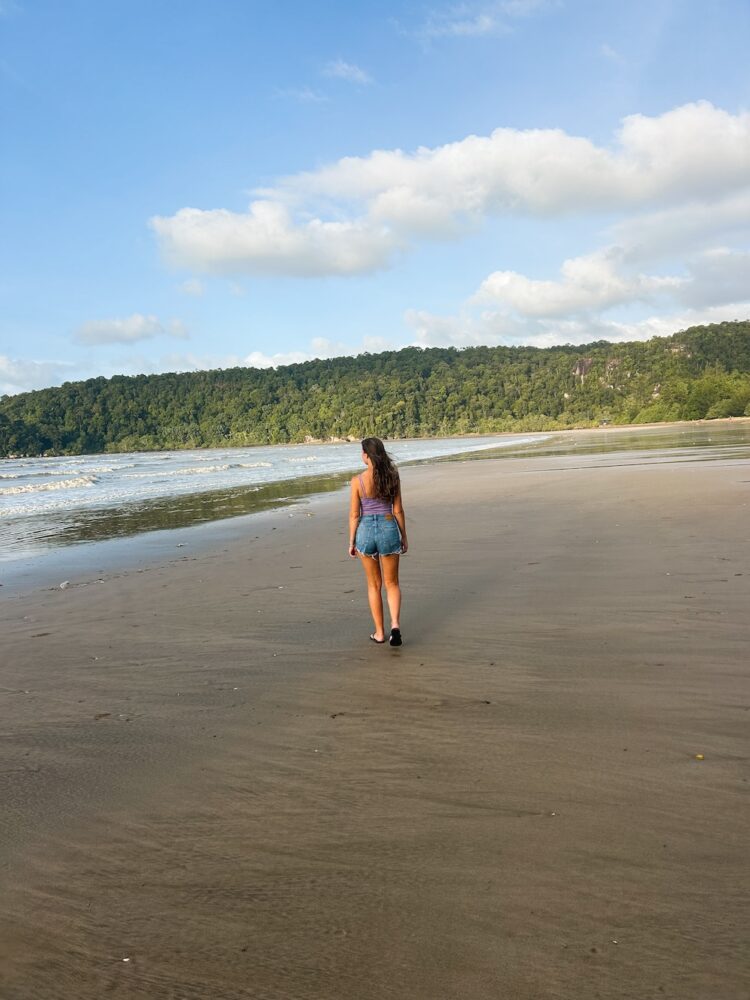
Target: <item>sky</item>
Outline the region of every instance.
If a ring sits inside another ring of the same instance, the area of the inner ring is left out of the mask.
[[[258,0],[0,0],[0,395],[103,375],[269,365],[405,347],[580,343],[645,339],[706,322],[750,318],[750,2],[743,0],[482,0],[454,3]]]

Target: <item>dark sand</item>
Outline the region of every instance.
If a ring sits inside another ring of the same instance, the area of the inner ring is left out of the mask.
[[[405,646],[398,651],[370,644],[362,573],[345,555],[346,496],[327,497],[304,512],[265,514],[241,541],[199,558],[3,602],[0,749],[0,997],[4,1000],[161,1000],[366,1000],[370,999],[748,1000],[750,993],[748,941],[748,732],[750,721],[750,464],[746,461],[643,460],[632,455],[510,459],[405,469],[411,552],[403,564]]]

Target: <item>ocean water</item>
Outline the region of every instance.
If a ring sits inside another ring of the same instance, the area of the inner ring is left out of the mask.
[[[309,494],[339,488],[348,474],[361,468],[359,442],[353,443],[263,447],[0,460],[0,562],[23,560],[66,545],[117,538],[237,516],[299,499]],[[517,448],[543,441],[550,435],[540,434],[398,441],[387,445],[397,463],[428,460],[498,448]]]

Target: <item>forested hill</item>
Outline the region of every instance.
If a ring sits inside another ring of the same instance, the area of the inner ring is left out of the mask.
[[[174,374],[92,379],[0,399],[0,454],[4,456],[234,446],[375,435],[388,438],[482,432],[541,430],[595,425],[601,422],[634,423],[750,415],[750,320],[692,328],[662,339],[616,344],[606,342],[541,349],[529,347],[479,347],[462,350],[407,348],[396,352],[312,361],[271,370],[242,368]]]

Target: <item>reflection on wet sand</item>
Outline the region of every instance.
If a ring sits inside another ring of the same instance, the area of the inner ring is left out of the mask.
[[[5,559],[16,559],[75,544],[129,537],[159,530],[184,528],[299,503],[312,496],[339,490],[349,479],[351,471],[276,481],[260,485],[246,485],[132,501],[116,506],[88,507],[14,520],[12,533],[3,538],[3,526],[0,522],[0,539]],[[641,452],[650,461],[661,461],[662,455],[670,461],[696,461],[694,449],[701,449],[700,460],[750,458],[750,425],[749,421],[734,424],[668,425],[663,427],[599,429],[588,431],[563,432],[519,447],[502,447],[403,462],[402,466],[494,459],[594,455],[623,456],[624,463],[636,460]]]
[[[589,431],[563,432],[520,448],[494,449],[459,457],[465,459],[512,458],[539,456],[589,455],[644,451],[648,452],[698,448],[714,450],[721,459],[731,457],[728,449],[737,449],[737,457],[747,457],[750,453],[750,420],[731,425],[711,423],[707,424],[670,425],[643,428],[602,428]]]
[[[324,476],[307,477],[255,486],[246,486],[132,502],[119,507],[86,508],[44,517],[44,527],[36,532],[33,541],[41,548],[47,548],[131,536],[151,531],[189,527],[193,525],[235,517],[296,503],[312,495],[338,490],[348,479],[349,473],[338,473]],[[29,539],[25,538],[21,541],[28,552]]]

